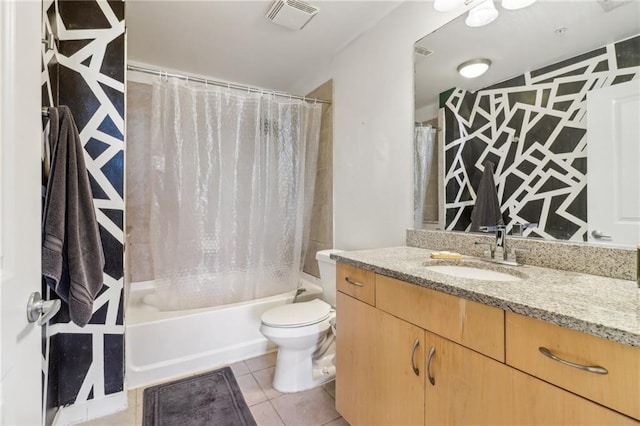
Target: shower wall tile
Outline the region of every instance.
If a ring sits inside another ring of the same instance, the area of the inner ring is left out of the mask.
[[[319,267],[316,259],[315,258],[316,253],[319,251],[333,248],[333,245],[328,243],[322,243],[315,241],[310,241],[307,251],[306,259],[307,261],[304,268],[304,272],[316,277],[319,277]]]
[[[151,191],[149,175],[152,85],[127,81],[127,164],[133,165],[126,168],[127,187],[125,197],[126,202],[127,240],[129,275],[130,282],[153,280],[153,263],[150,251],[149,225],[151,210]]]
[[[129,262],[131,277],[130,276],[131,282],[149,281],[154,279],[153,266],[153,262],[150,251],[150,243],[128,243]]]
[[[127,243],[130,244],[149,243],[149,229],[150,207],[149,205],[136,205],[132,203],[128,203],[127,206],[126,218],[127,224]],[[130,193],[128,189],[126,193]]]
[[[312,215],[310,219],[310,239],[304,262],[303,271],[319,278],[319,270],[315,256],[317,251],[332,248],[333,244],[333,108],[331,104],[324,104],[323,108],[320,135],[314,198]],[[307,95],[308,98],[317,98],[332,101],[333,95],[333,83],[331,79]]]
[[[151,85],[127,81],[127,88],[127,163],[136,165],[127,169],[127,190],[126,194],[127,214],[129,220],[130,206],[147,206],[146,215],[150,214],[148,208],[151,203],[151,193],[149,179],[149,149],[150,145],[152,89]]]

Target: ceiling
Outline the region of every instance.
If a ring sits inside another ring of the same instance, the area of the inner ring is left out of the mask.
[[[328,1],[308,0],[310,4],[319,8],[319,12],[302,30],[296,31],[279,26],[264,18],[271,1],[168,1],[130,0],[126,2],[128,49],[128,60],[148,64],[161,69],[170,69],[273,90],[292,91],[296,84],[330,65],[336,53],[400,5],[401,1]]]
[[[459,17],[417,42],[416,45],[434,52],[426,57],[417,55],[415,68],[416,108],[437,104],[439,94],[454,87],[474,91],[522,74],[578,55],[628,37],[640,33],[640,1],[591,0],[587,1],[539,1],[524,9],[516,10],[503,10],[496,0],[496,6],[500,12],[498,18],[487,26],[476,28],[467,27],[464,22],[466,14]],[[465,79],[457,73],[456,68],[461,63],[474,58],[488,58],[493,62],[488,72],[476,79]],[[560,37],[553,32],[559,28],[566,28],[566,32]],[[609,11],[604,11],[611,6],[616,7]]]

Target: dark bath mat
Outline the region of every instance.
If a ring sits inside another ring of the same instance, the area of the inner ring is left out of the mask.
[[[143,426],[193,426],[206,425],[225,426],[255,426],[256,423],[245,401],[230,367],[224,368],[207,373],[151,387],[144,390],[143,420]]]

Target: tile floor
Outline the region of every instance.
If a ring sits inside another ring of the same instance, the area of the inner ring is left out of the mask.
[[[231,365],[238,384],[258,426],[349,426],[335,409],[335,382],[332,381],[322,386],[303,392],[285,394],[277,391],[271,387],[276,356],[276,352],[239,362]],[[84,426],[137,426],[142,425],[143,401],[143,387],[128,392],[129,408],[125,411],[83,423]]]

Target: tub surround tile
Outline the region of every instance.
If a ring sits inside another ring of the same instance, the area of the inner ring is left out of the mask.
[[[253,372],[267,368],[275,366],[277,356],[277,352],[274,351],[254,358],[248,359],[244,361],[251,372]]]
[[[346,252],[330,255],[334,259],[388,276],[467,299],[546,321],[582,332],[632,346],[640,347],[640,291],[635,281],[624,280],[526,265],[509,268],[518,274],[524,274],[526,278],[518,282],[499,282],[459,278],[430,271],[424,267],[424,263],[434,261],[430,258],[431,250],[412,247],[394,247],[380,249]],[[486,262],[482,266],[504,268],[506,267]],[[462,260],[474,260],[465,256]],[[456,247],[441,247],[449,249]]]
[[[150,251],[150,245],[147,243],[140,243],[138,244],[128,244],[129,254],[129,263],[131,267],[131,278],[132,282],[137,282],[153,280],[154,279],[153,266],[153,262]]]
[[[333,420],[340,418],[340,414],[335,409],[335,400],[321,387],[317,387],[310,390],[301,392],[284,394],[270,401],[273,406],[286,425],[323,425]]]
[[[630,248],[615,248],[586,243],[562,241],[552,241],[529,238],[508,236],[507,239],[509,251],[514,248],[530,250],[518,256],[522,263],[542,267],[627,280],[635,280],[637,272],[636,265],[636,249]],[[465,255],[481,257],[487,248],[485,244],[475,245],[478,241],[489,243],[495,242],[495,236],[491,234],[448,231],[436,231],[408,229],[406,233],[406,242],[407,246],[436,250],[444,250],[455,251]]]
[[[264,402],[251,406],[250,410],[258,426],[285,426],[282,420],[273,407],[269,401],[264,401]]]

